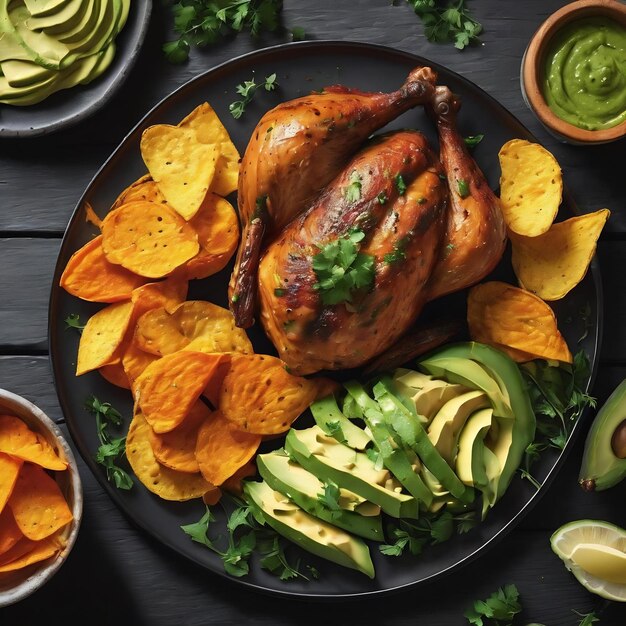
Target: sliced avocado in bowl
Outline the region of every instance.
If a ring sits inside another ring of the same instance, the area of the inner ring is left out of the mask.
[[[324,430],[327,434],[332,435],[333,431],[341,435],[344,439],[343,443],[357,450],[363,450],[371,444],[371,437],[364,431],[349,420],[340,410],[333,394],[326,397],[316,401],[309,407],[312,414],[317,425]]]
[[[81,22],[90,8],[90,3],[83,0],[68,0],[59,10],[44,16],[33,16],[28,11],[29,15],[25,21],[25,26],[32,31],[41,30],[45,32],[49,35],[54,35],[71,29]]]
[[[324,483],[297,463],[289,458],[287,454],[274,451],[257,456],[257,466],[261,476],[271,488],[285,495],[309,514],[364,538],[379,541],[384,540],[380,509],[355,494],[344,489],[340,489],[334,510],[327,508],[319,498],[324,492]],[[374,515],[363,515],[358,511],[364,511]]]
[[[244,494],[252,509],[256,519],[261,523],[266,523],[280,534],[305,550],[338,564],[361,572],[370,578],[374,578],[375,572],[368,546],[363,540],[348,533],[307,513],[283,494],[274,490],[265,482],[254,482],[244,481]]]

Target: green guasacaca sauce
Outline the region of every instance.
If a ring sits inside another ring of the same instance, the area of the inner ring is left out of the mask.
[[[594,17],[574,21],[566,25],[555,36],[547,51],[543,89],[545,99],[552,111],[560,118],[578,127],[589,130],[596,130],[610,128],[626,120],[626,28],[614,20],[602,17]]]

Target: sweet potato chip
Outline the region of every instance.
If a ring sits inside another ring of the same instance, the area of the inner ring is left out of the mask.
[[[22,463],[22,461],[0,452],[0,512],[2,512],[14,488]]]
[[[114,385],[126,389],[132,389],[128,377],[120,359],[120,362],[107,365],[101,367],[98,370],[105,380]]]
[[[12,556],[13,558],[8,562],[0,565],[0,573],[15,571],[47,559],[53,556],[57,553],[64,547],[65,543],[61,537],[53,536],[40,541],[31,541],[24,539],[14,546],[13,550],[18,549]],[[21,553],[19,557],[14,556],[17,553]]]
[[[124,348],[122,359],[122,365],[128,380],[130,387],[133,392],[133,396],[135,396],[136,382],[139,377],[147,367],[159,358],[144,351],[138,346],[133,337]]]
[[[507,347],[537,358],[551,359],[571,363],[572,356],[564,339],[558,329],[556,319],[552,310],[545,302],[533,294],[517,287],[498,281],[492,281],[475,286],[470,291],[468,297],[467,316],[471,340],[501,347]],[[510,354],[515,359],[515,351]]]
[[[222,490],[218,486],[213,486],[210,490],[203,494],[202,499],[205,505],[210,506],[215,506],[220,500],[222,496]]]
[[[560,167],[554,156],[539,144],[519,139],[515,139],[504,144],[499,153],[501,170],[500,187],[500,196],[503,215],[509,230],[521,235],[534,237],[546,232],[552,224],[557,214],[562,196],[562,177]]]
[[[126,441],[126,454],[130,465],[139,481],[151,492],[166,500],[175,501],[184,501],[200,497],[205,493],[213,489],[213,485],[207,483],[200,473],[192,474],[173,470],[158,463],[154,455],[149,439],[150,427],[141,413],[136,413],[131,422]]]
[[[239,237],[239,224],[237,214],[229,202],[213,193],[208,193],[197,214],[188,222],[197,231],[200,250],[197,255],[186,263],[184,267],[185,274],[191,279],[202,279],[218,272],[224,268],[237,248]]]
[[[253,352],[252,345],[244,330],[236,326],[232,314],[229,310],[206,301],[197,300],[182,302],[171,315],[162,309],[154,309],[137,320],[136,339],[139,346],[146,351],[156,355],[165,355],[181,350],[197,351],[209,353],[226,352]]]
[[[102,236],[100,235],[74,253],[68,262],[62,274],[60,281],[60,286],[72,295],[87,301],[109,303],[116,302],[130,298],[133,290],[145,283],[146,279],[118,265],[114,265],[107,260],[102,249]]]
[[[78,376],[114,362],[130,323],[133,310],[133,302],[122,302],[111,304],[102,309],[89,318],[81,336],[78,352],[76,374]]]
[[[185,351],[167,355],[148,366],[136,381],[136,399],[145,419],[156,433],[164,433],[172,430],[182,423],[185,417],[200,396],[222,358],[222,354],[207,354],[200,352],[189,352]]]
[[[191,128],[176,127],[164,124],[159,124],[147,128],[143,131],[140,143],[141,154],[150,174],[171,207],[185,220],[191,219],[198,211],[213,181],[220,152],[219,146],[199,141],[196,131]]]
[[[108,214],[103,223],[102,232],[103,237],[102,245],[105,256],[109,262],[120,265],[137,274],[149,278],[161,278],[170,274],[177,268],[196,255],[200,251],[196,231],[167,205],[144,201],[137,201],[124,204]]]
[[[17,524],[23,534],[30,540],[39,541],[51,535],[74,519],[72,513],[57,483],[40,466],[29,463],[24,463],[20,471],[14,488],[8,502]]]
[[[112,210],[124,204],[136,201],[146,201],[158,203],[167,203],[167,201],[161,192],[157,183],[153,180],[149,174],[146,174],[133,183],[120,194],[110,209]]]
[[[210,418],[211,411],[200,399],[192,407],[181,424],[169,432],[158,434],[150,429],[149,438],[155,457],[159,463],[177,471],[192,473],[199,472],[199,468],[195,455],[196,442],[199,430],[204,421]]]
[[[0,568],[10,563],[15,562],[33,549],[37,543],[26,538],[20,531],[21,537],[11,548],[4,553],[0,555]]]
[[[67,463],[61,459],[45,438],[40,434],[30,429],[20,418],[10,415],[0,415],[0,452],[16,457],[24,461],[29,461],[49,470],[63,470],[67,469]]]
[[[20,541],[24,536],[17,525],[9,507],[5,507],[0,514],[0,556],[4,554]]]
[[[219,407],[226,418],[243,431],[262,435],[284,433],[292,423],[311,403],[317,395],[317,386],[312,380],[290,374],[286,371],[284,361],[272,356],[256,354],[246,355],[233,353],[229,370],[224,379],[221,389]]]
[[[215,369],[212,376],[202,394],[211,404],[214,408],[218,406],[222,383],[230,367],[230,354],[224,354],[223,358]]]
[[[544,300],[551,301],[561,299],[585,277],[596,249],[598,239],[610,214],[609,209],[602,209],[593,213],[577,216],[554,224],[545,234],[531,238],[511,234],[513,269],[521,286]]]
[[[163,307],[166,311],[171,312],[175,311],[178,306],[185,301],[188,289],[188,283],[185,277],[176,275],[161,281],[146,284],[133,291],[131,298],[134,306],[133,311],[132,323],[134,327],[138,319],[145,313],[150,310]]]
[[[214,145],[218,147],[220,155],[213,180],[210,189],[213,193],[226,196],[236,190],[238,185],[239,165],[240,156],[237,149],[231,140],[228,132],[211,106],[205,102],[198,106],[185,118],[180,122],[179,127],[184,128],[190,128],[195,131],[197,139],[203,144]]]
[[[220,412],[216,410],[211,417],[202,424],[198,433],[196,448],[196,456],[201,473],[207,481],[215,485],[219,486],[252,458],[261,443],[261,436],[240,430]]]
[[[223,490],[236,495],[241,495],[243,491],[242,485],[242,481],[246,478],[252,477],[256,475],[257,469],[254,460],[250,460],[243,466],[238,469],[232,476],[228,478],[222,483],[221,487]]]

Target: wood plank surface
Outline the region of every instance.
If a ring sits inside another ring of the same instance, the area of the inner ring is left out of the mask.
[[[459,52],[450,44],[432,44],[423,35],[423,25],[406,2],[382,0],[319,1],[289,0],[283,8],[283,30],[254,40],[245,32],[203,50],[192,50],[189,62],[175,66],[165,60],[160,46],[173,36],[167,3],[156,2],[145,45],[122,90],[104,108],[80,125],[46,137],[0,141],[0,385],[35,402],[54,420],[63,424],[47,354],[48,297],[61,238],[72,213],[85,188],[116,146],[147,112],[176,88],[208,69],[257,48],[291,41],[290,28],[303,27],[308,39],[365,41],[394,47],[441,63],[477,84],[510,110],[557,158],[564,172],[564,182],[583,213],[607,206],[613,211],[598,248],[604,296],[604,340],[597,377],[592,392],[601,404],[626,376],[626,279],[623,266],[626,255],[626,215],[623,186],[624,141],[609,145],[583,148],[560,143],[544,129],[523,102],[519,85],[520,62],[527,43],[541,22],[566,0],[469,1],[472,14],[485,26],[481,44]],[[501,585],[514,582],[520,591],[524,612],[514,621],[516,626],[536,622],[550,626],[577,626],[580,620],[572,611],[599,611],[599,626],[626,625],[626,604],[607,603],[583,589],[549,548],[549,535],[561,524],[574,519],[595,518],[626,525],[626,481],[603,493],[587,494],[576,484],[585,437],[594,413],[588,411],[583,428],[560,471],[519,526],[478,559],[439,581],[380,597],[330,603],[271,597],[244,589],[234,581],[217,576],[185,560],[136,527],[115,505],[78,454],[85,495],[85,510],[77,546],[59,573],[41,591],[17,605],[0,609],[0,624],[27,626],[42,624],[44,612],[63,624],[162,626],[183,625],[315,625],[464,626],[463,612],[475,599],[484,598]]]

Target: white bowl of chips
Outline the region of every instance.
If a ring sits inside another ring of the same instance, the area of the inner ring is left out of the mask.
[[[39,408],[24,398],[0,388],[0,607],[16,603],[35,592],[51,579],[66,560],[76,541],[82,517],[83,501],[82,484],[74,455],[58,426]]]

